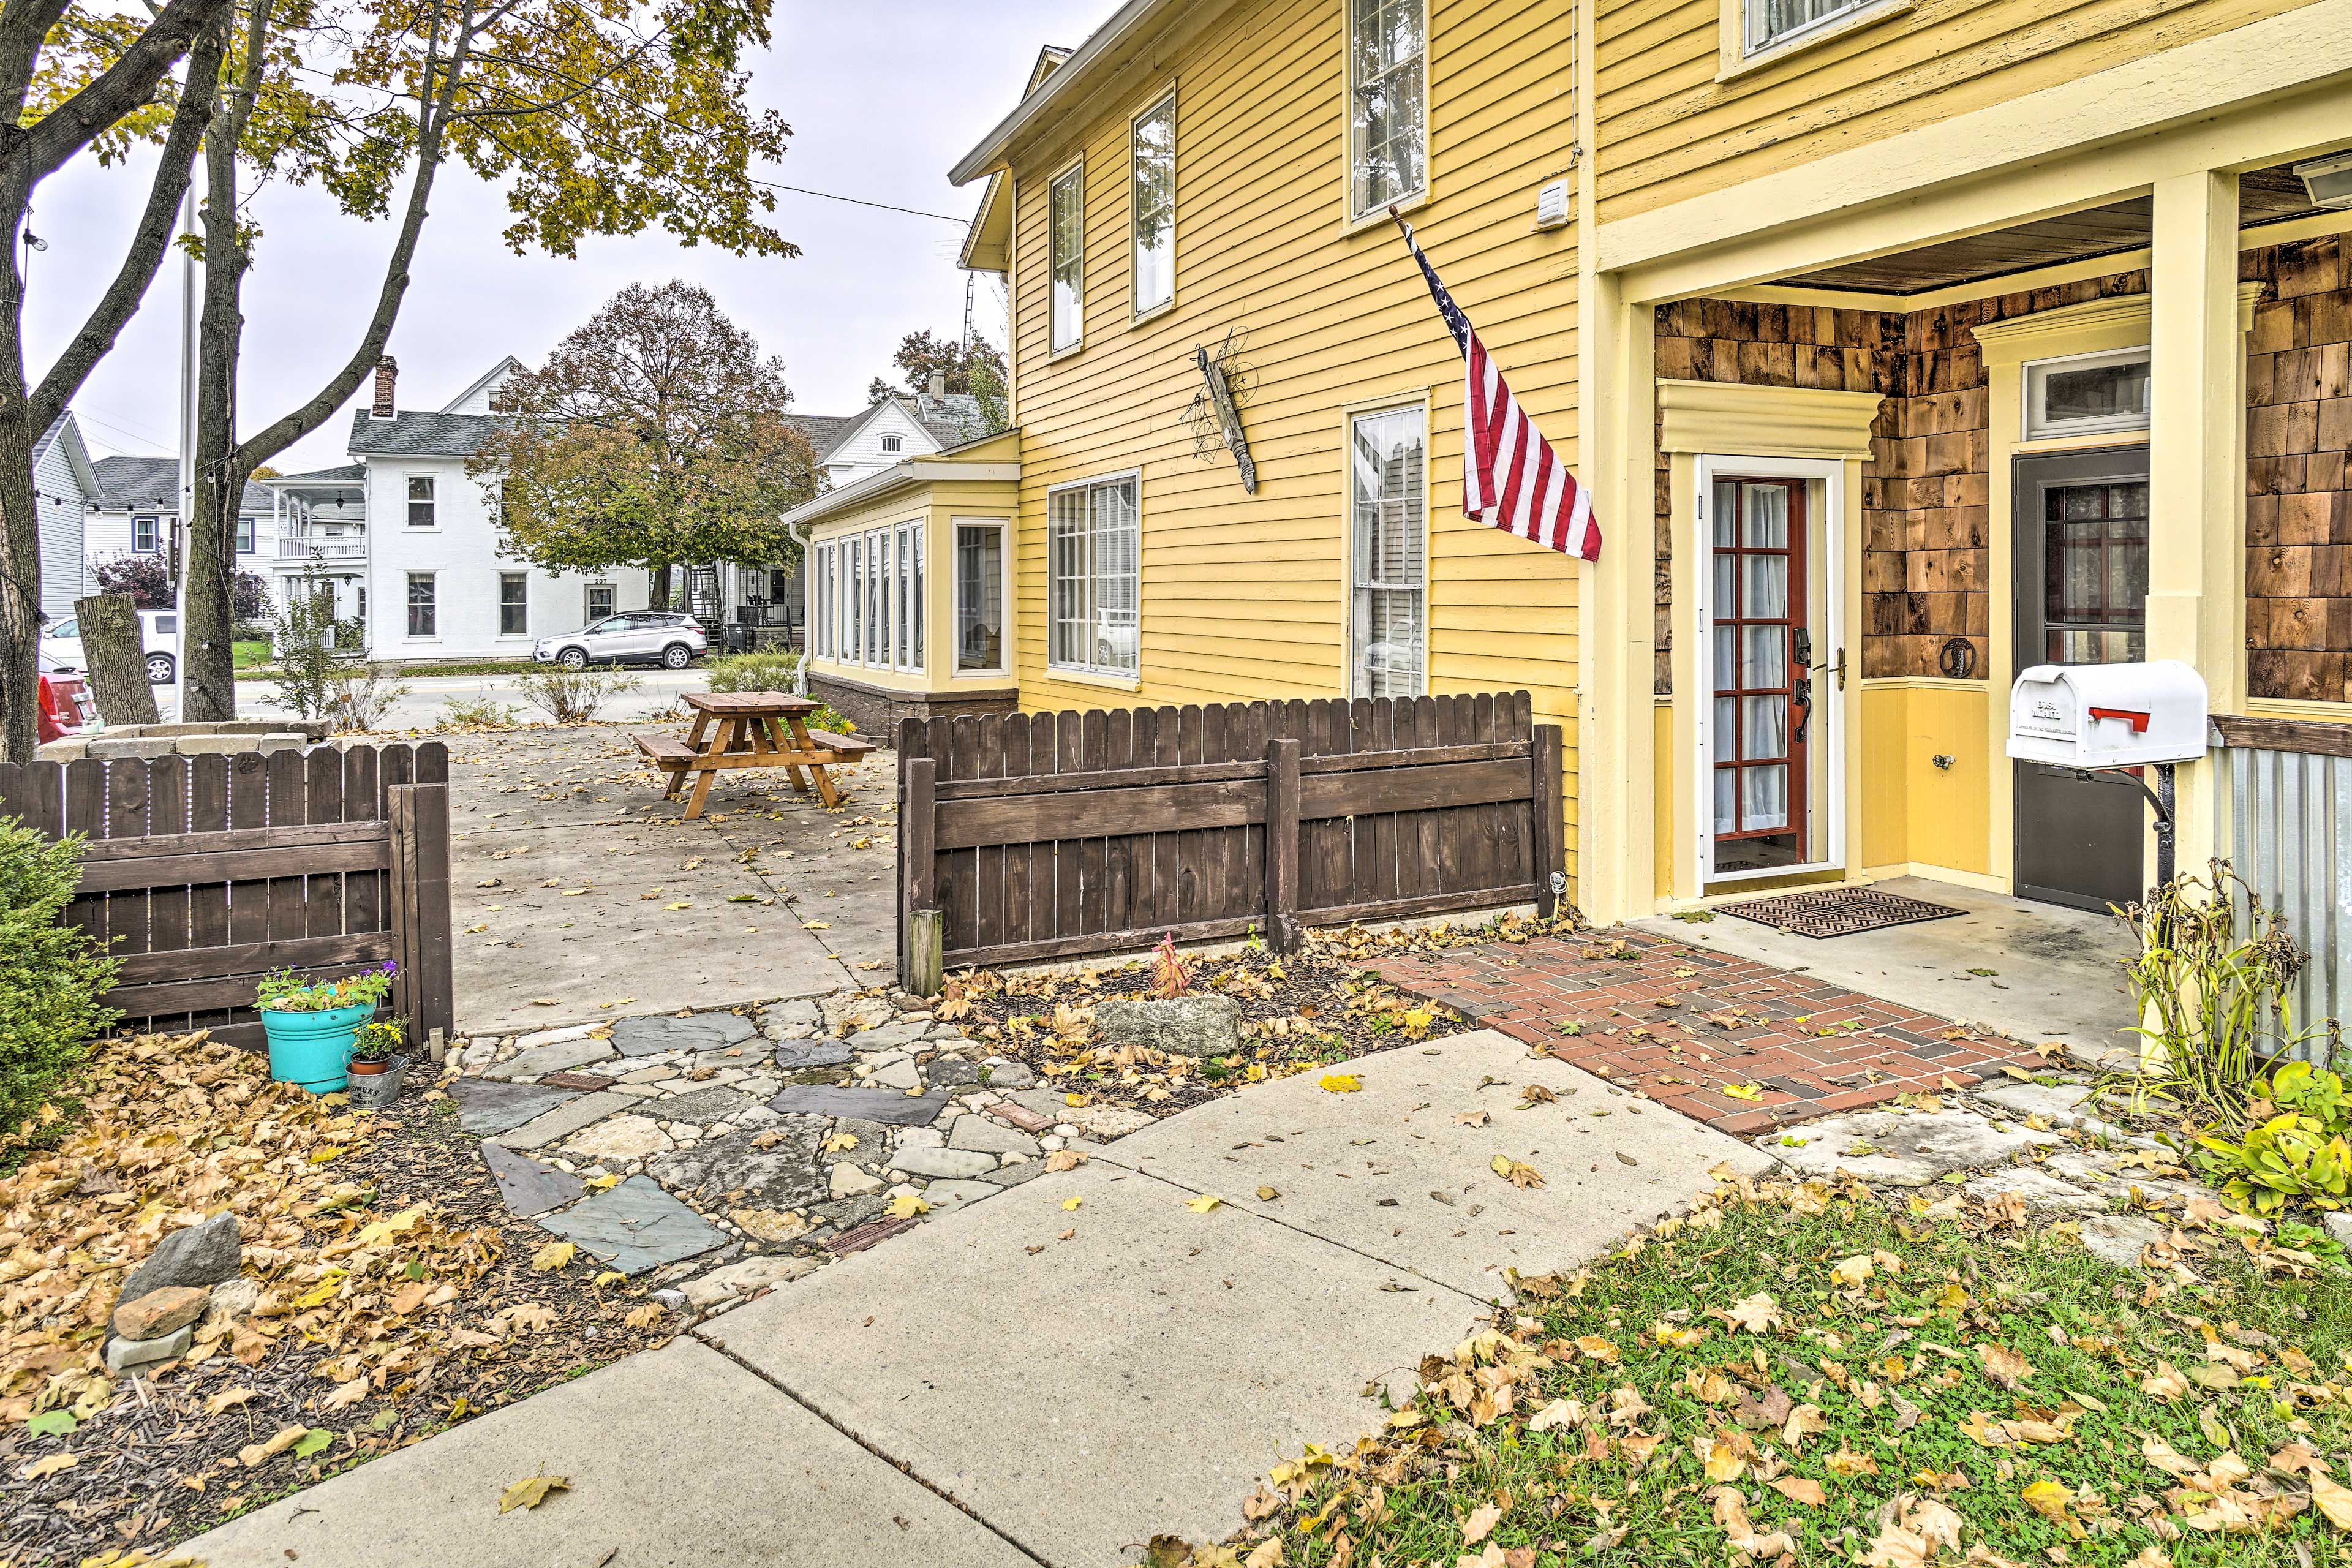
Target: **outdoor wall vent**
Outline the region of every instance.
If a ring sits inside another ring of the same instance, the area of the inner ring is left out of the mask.
[[[2293,173],[2304,182],[2310,201],[2315,206],[2342,209],[2352,208],[2352,151],[2295,165]]]
[[[1551,182],[1541,187],[1538,193],[1535,226],[1539,230],[1549,230],[1565,226],[1569,220],[1570,186],[1566,180]]]

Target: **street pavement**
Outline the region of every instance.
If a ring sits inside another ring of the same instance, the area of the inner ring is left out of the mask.
[[[401,678],[410,689],[392,706],[383,727],[389,730],[431,730],[444,723],[452,701],[493,701],[515,708],[521,721],[543,721],[547,716],[534,709],[511,675],[493,676],[411,676]],[[670,713],[680,692],[708,689],[707,673],[698,668],[677,673],[656,668],[621,670],[630,689],[614,700],[600,717],[624,722]],[[265,718],[289,711],[272,701],[270,683],[238,681],[235,693],[239,714]]]

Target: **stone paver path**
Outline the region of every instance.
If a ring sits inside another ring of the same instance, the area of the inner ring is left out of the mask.
[[[1373,965],[1398,987],[1435,1000],[1616,1082],[1637,1084],[1646,1096],[1727,1133],[1750,1134],[1832,1113],[1883,1104],[1903,1094],[1969,1088],[2011,1067],[2038,1069],[2045,1065],[2038,1055],[2004,1037],[1797,973],[1634,931],[1615,929],[1576,942],[1549,938],[1386,958]]]

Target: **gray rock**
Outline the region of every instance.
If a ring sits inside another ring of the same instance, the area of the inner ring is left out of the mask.
[[[1805,1124],[1800,1131],[1808,1141],[1802,1148],[1774,1144],[1769,1152],[1801,1175],[1828,1177],[1843,1168],[1868,1183],[1897,1186],[1920,1186],[1937,1181],[1948,1173],[2005,1165],[2021,1150],[2061,1143],[2058,1134],[2014,1127],[2005,1131],[1995,1129],[1982,1114],[1961,1108],[1931,1112],[1874,1110],[1828,1117]],[[1081,1113],[1066,1112],[1076,1121]]]
[[[1097,1037],[1108,1045],[1135,1045],[1197,1057],[1228,1053],[1240,1047],[1238,1003],[1226,995],[1199,995],[1160,1000],[1109,999],[1097,1005],[1094,1018]]]
[[[612,1043],[624,1057],[637,1058],[675,1050],[699,1052],[721,1049],[741,1043],[757,1032],[751,1021],[737,1014],[714,1012],[686,1016],[660,1016],[633,1017],[617,1020],[613,1026]]]
[[[835,1040],[812,1040],[779,1042],[772,1053],[772,1066],[779,1071],[799,1070],[813,1068],[845,1066],[853,1059],[853,1053],[845,1043]]]
[[[923,1126],[931,1123],[951,1098],[942,1090],[914,1096],[886,1089],[838,1088],[818,1084],[788,1087],[769,1102],[779,1113],[856,1118],[897,1126]]]
[[[565,1139],[609,1114],[636,1107],[642,1102],[636,1096],[614,1090],[604,1090],[568,1097],[566,1101],[524,1123],[496,1134],[497,1141],[511,1149],[536,1149]]]
[[[195,1226],[184,1227],[165,1235],[145,1262],[127,1277],[116,1305],[169,1287],[206,1287],[237,1278],[241,1268],[241,1247],[237,1217],[226,1210]]]
[[[665,1288],[653,1290],[649,1293],[652,1300],[674,1313],[685,1310],[688,1305],[688,1300],[684,1292],[675,1289]]]
[[[2094,1111],[2088,1085],[2074,1083],[2047,1084],[2008,1081],[1974,1091],[1974,1097],[2019,1116],[2039,1115],[2056,1125],[2071,1125]]]
[[[2022,1194],[2029,1209],[2052,1211],[2066,1214],[2097,1214],[2105,1208],[2107,1200],[2100,1194],[2082,1189],[2041,1168],[2029,1165],[2000,1170],[1976,1178],[1965,1184],[1961,1190],[1976,1202],[1993,1202],[2012,1192]]]
[[[728,1087],[715,1086],[687,1094],[646,1102],[643,1111],[659,1119],[701,1126],[719,1121],[759,1102],[755,1097]]]
[[[716,1269],[689,1281],[682,1288],[688,1304],[704,1311],[723,1302],[803,1277],[819,1267],[816,1259],[800,1257],[767,1256],[750,1258]]]
[[[854,1118],[841,1118],[833,1124],[832,1131],[836,1134],[846,1133],[857,1139],[855,1153],[845,1157],[854,1158],[858,1153],[870,1158],[890,1147],[893,1137],[893,1129],[875,1121]],[[938,1133],[925,1129],[918,1129],[900,1132],[900,1137],[918,1142],[928,1142],[936,1146],[944,1142]]]
[[[537,1222],[545,1229],[573,1242],[631,1277],[723,1246],[729,1238],[646,1176],[636,1176]]]
[[[978,1084],[982,1070],[977,1064],[961,1058],[942,1055],[927,1065],[924,1069],[925,1076],[931,1084],[941,1086],[961,1086]]]
[[[773,1048],[773,1043],[755,1035],[740,1044],[705,1053],[695,1065],[700,1067],[749,1071],[761,1067],[767,1062]]]
[[[866,1053],[907,1046],[922,1037],[929,1025],[922,1021],[899,1021],[853,1033],[845,1037],[845,1043],[854,1051]]]
[[[565,1071],[613,1058],[617,1054],[608,1039],[582,1039],[550,1044],[528,1050],[484,1070],[482,1077],[494,1079],[508,1080],[535,1078],[553,1072]]]
[[[878,1086],[906,1089],[920,1088],[923,1083],[922,1073],[911,1060],[901,1060],[884,1067],[873,1073],[870,1081]]]
[[[2142,1250],[2149,1243],[2163,1240],[2166,1229],[2155,1221],[2130,1215],[2107,1215],[2086,1218],[2080,1223],[2079,1231],[2086,1250],[2107,1262],[2127,1268],[2138,1266]]]
[[[168,1335],[153,1339],[134,1341],[115,1337],[109,1340],[105,1347],[104,1359],[110,1372],[119,1374],[135,1366],[173,1360],[185,1354],[192,1348],[195,1324],[184,1324]]]
[[[516,1152],[492,1142],[480,1144],[480,1152],[495,1180],[502,1200],[513,1214],[529,1217],[578,1200],[586,1192],[584,1179]]]
[[[1010,1090],[1032,1088],[1038,1081],[1035,1070],[1024,1063],[1009,1062],[1001,1064],[990,1064],[985,1067],[986,1081],[990,1088]]]
[[[805,1039],[823,1027],[823,1015],[814,1001],[793,1000],[776,1003],[762,1009],[762,1033],[772,1040]]]
[[[924,1190],[923,1196],[934,1213],[947,1213],[997,1194],[1003,1188],[983,1181],[963,1180],[932,1181]]]
[[[575,1097],[578,1091],[475,1078],[459,1078],[450,1089],[460,1109],[459,1126],[462,1131],[485,1135],[500,1134],[555,1109]]]
[[[255,1279],[242,1278],[218,1283],[211,1288],[207,1321],[232,1321],[251,1312],[258,1306],[262,1292],[261,1283]]]
[[[890,1156],[890,1163],[894,1168],[912,1174],[934,1178],[971,1178],[979,1176],[996,1168],[996,1156],[988,1153],[945,1148],[902,1148]]]
[[[980,1151],[998,1154],[1018,1153],[1034,1156],[1042,1152],[1035,1138],[1027,1133],[1003,1126],[982,1115],[967,1114],[957,1118],[950,1128],[946,1145],[950,1149]]]
[[[1001,1187],[1008,1187],[1020,1184],[1045,1173],[1045,1164],[1040,1161],[1028,1161],[1021,1163],[1007,1165],[983,1175],[980,1179]]]
[[[826,1194],[826,1173],[816,1154],[818,1135],[809,1131],[763,1149],[754,1146],[749,1135],[740,1133],[710,1139],[695,1146],[658,1155],[647,1163],[646,1172],[665,1187],[709,1209],[722,1206],[782,1210],[799,1209]]]
[[[2352,1249],[2352,1214],[2338,1211],[2327,1213],[2323,1218],[2323,1225],[2327,1234],[2340,1244]]]
[[[834,1200],[815,1206],[814,1212],[827,1224],[838,1231],[852,1230],[883,1214],[887,1206],[887,1197],[877,1193]]]

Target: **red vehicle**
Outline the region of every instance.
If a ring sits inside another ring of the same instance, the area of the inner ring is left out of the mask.
[[[44,743],[79,734],[84,726],[96,719],[95,708],[83,678],[79,674],[43,672],[38,677],[37,741]]]

